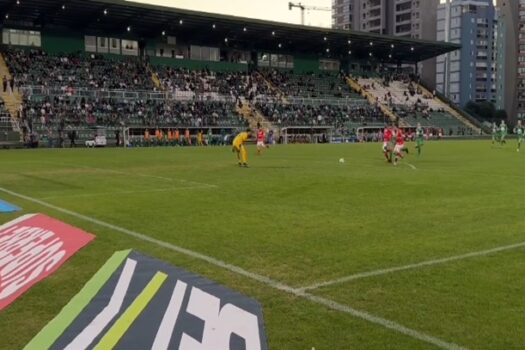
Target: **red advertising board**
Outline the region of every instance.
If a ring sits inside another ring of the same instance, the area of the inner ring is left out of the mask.
[[[33,286],[53,273],[64,263],[79,250],[93,240],[95,236],[57,220],[41,214],[28,214],[0,226],[0,312]]]

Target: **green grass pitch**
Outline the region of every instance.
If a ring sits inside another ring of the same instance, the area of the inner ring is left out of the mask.
[[[185,148],[24,150],[0,152],[0,187],[84,215],[207,255],[295,288],[299,288],[352,275],[497,248],[525,242],[524,190],[525,154],[517,153],[512,140],[503,148],[491,146],[490,141],[446,142],[427,142],[419,159],[411,143],[411,155],[396,167],[386,164],[380,152],[380,144],[339,145],[295,145],[271,147],[258,157],[253,146],[249,146],[249,169],[239,168],[229,148]],[[50,277],[37,285],[0,314],[0,349],[21,349],[69,300],[116,250],[131,248],[202,275],[261,301],[270,349],[284,350],[385,349],[435,349],[435,345],[287,292],[199,260],[126,235],[0,190],[0,198],[22,207],[26,213],[42,212],[96,234],[97,238]],[[525,246],[507,250],[356,279],[309,290],[311,294],[360,310],[446,342],[472,349],[523,349],[525,342]],[[13,215],[0,214],[1,224],[21,213]]]

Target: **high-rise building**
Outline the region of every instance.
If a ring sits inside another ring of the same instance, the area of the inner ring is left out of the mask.
[[[432,40],[436,40],[436,11],[440,0],[332,0],[332,23],[334,28],[369,32],[404,37]],[[435,59],[420,64],[419,68],[423,81],[432,86],[435,84]]]
[[[463,107],[470,101],[495,101],[496,93],[496,62],[495,57],[497,26],[496,11],[492,0],[449,0],[438,6],[437,19],[437,40],[458,43],[462,46],[460,50],[438,57],[436,68],[436,90],[442,93],[455,103]]]
[[[436,10],[440,0],[332,0],[332,23],[334,28],[341,29],[348,29],[396,36],[428,39],[430,40],[435,39],[436,29],[435,25],[436,21]]]
[[[497,86],[496,109],[504,109],[511,120],[521,119],[525,119],[525,0],[498,0],[497,4],[499,11],[497,45]]]

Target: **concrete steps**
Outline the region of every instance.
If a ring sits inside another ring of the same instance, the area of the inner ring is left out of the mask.
[[[371,93],[365,90],[359,83],[359,82],[347,77],[346,79],[347,83],[350,87],[356,91],[361,91],[361,95],[366,98],[371,105],[377,105],[386,116],[393,122],[400,120],[400,126],[406,126],[403,120],[398,117],[389,107],[380,102],[381,100],[380,98],[378,99]]]
[[[18,112],[22,103],[22,94],[18,91],[10,92],[12,91],[8,88],[6,92],[4,92],[2,87],[0,87],[0,98],[2,98],[5,104],[5,106],[12,118],[18,118]],[[0,54],[0,81],[5,76],[8,80],[12,77],[4,58],[2,54]]]
[[[264,115],[246,100],[242,98],[242,107],[237,106],[236,109],[239,115],[243,116],[245,120],[247,120],[251,129],[256,130],[259,123],[263,129],[267,130],[274,129],[274,127],[272,123],[268,121]]]

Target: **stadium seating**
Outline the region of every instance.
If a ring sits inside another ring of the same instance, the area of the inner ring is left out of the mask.
[[[271,70],[266,70],[261,72],[263,76],[287,96],[303,97],[308,98],[361,98],[358,94],[352,92],[342,76],[333,73],[305,74],[294,74],[285,71]]]
[[[270,96],[272,93],[266,83],[256,78],[257,74],[249,74],[245,72],[213,72],[209,70],[203,70],[191,71],[186,69],[157,66],[155,69],[162,86],[166,91],[173,92],[182,97],[193,98],[200,96],[205,96],[212,99],[219,99],[227,97],[236,99],[242,97],[252,100],[257,96]]]
[[[259,109],[266,115],[271,122],[278,126],[332,126],[336,127],[351,126],[374,124],[384,125],[385,117],[378,109],[368,105],[345,105],[341,106],[325,104],[315,105],[310,105],[283,103],[278,102],[268,103],[262,103],[258,102],[255,106]]]
[[[9,49],[2,51],[10,71],[14,76],[18,86],[42,86],[67,88],[68,87],[87,87],[99,89],[122,89],[151,90],[155,87],[145,65],[135,58],[128,58],[124,60],[112,60],[99,55],[91,54],[50,55],[40,50],[16,50]]]
[[[86,127],[98,125],[117,127],[121,126],[152,127],[169,127],[182,126],[186,127],[217,126],[243,126],[247,125],[245,120],[235,114],[235,105],[231,102],[212,101],[208,102],[194,101],[152,100],[128,100],[106,99],[101,100],[62,96],[51,99],[47,97],[40,100],[36,99],[26,101],[25,112],[23,120],[30,129],[34,128],[41,130],[51,127],[64,129],[65,125],[71,125],[77,127]]]
[[[418,122],[425,126],[444,129],[444,134],[457,134],[458,130],[462,133],[470,133],[473,131],[445,110],[446,106],[429,94],[425,94],[418,85],[411,80],[407,75],[399,74],[401,75],[384,75],[381,77],[376,77],[358,78],[359,84],[375,97],[377,101],[387,106],[402,119],[405,125],[410,126],[415,126]]]
[[[117,126],[245,126],[249,123],[240,116],[236,105],[245,101],[252,102],[258,111],[277,127],[310,125],[356,128],[362,126],[382,126],[386,121],[385,116],[378,107],[370,105],[360,94],[352,90],[341,75],[332,73],[294,74],[289,71],[266,69],[259,72],[214,72],[207,69],[194,71],[164,66],[150,66],[135,58],[114,60],[91,54],[49,55],[39,50],[25,50],[4,49],[4,57],[19,86],[25,91],[23,122],[43,129],[50,126],[59,127],[60,122],[78,127],[94,125]],[[440,104],[430,96],[424,96],[405,75],[359,78],[359,84],[403,119],[406,125],[414,125],[418,122],[433,127],[443,128],[445,133],[465,132],[463,124],[442,109]],[[158,79],[157,87],[152,78],[152,70]],[[119,95],[113,90],[122,90]]]

